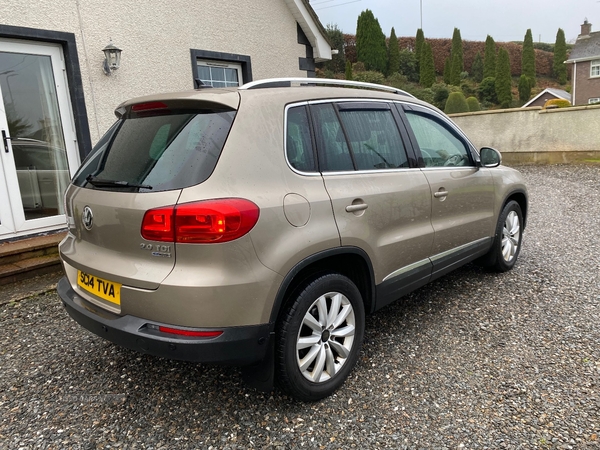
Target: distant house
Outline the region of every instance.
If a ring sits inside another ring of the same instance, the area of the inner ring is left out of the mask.
[[[523,108],[532,107],[543,107],[548,100],[555,99],[562,99],[571,102],[572,97],[571,94],[564,90],[560,89],[550,88],[546,88],[541,92],[522,106]]]
[[[62,199],[65,187],[92,147],[115,120],[114,108],[128,98],[155,93],[192,89],[199,83],[215,87],[232,87],[258,79],[276,77],[315,77],[315,63],[331,59],[331,46],[324,28],[307,0],[238,0],[230,2],[199,1],[141,2],[110,0],[61,0],[41,3],[37,0],[3,0],[0,22],[0,130],[2,134],[0,157],[0,242],[65,229],[67,220]],[[118,71],[106,64],[103,51],[117,48],[122,50]]]
[[[571,65],[572,83],[572,104],[575,106],[600,103],[600,32],[592,32],[592,24],[586,20],[581,26],[581,33],[578,37],[576,42],[566,63]]]

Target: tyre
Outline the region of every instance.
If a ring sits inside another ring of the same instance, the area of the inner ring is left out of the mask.
[[[277,326],[276,357],[277,382],[284,391],[295,398],[304,401],[314,401],[329,396],[343,384],[357,361],[363,338],[365,317],[363,300],[359,291],[352,281],[339,274],[327,274],[314,277],[296,291]]]
[[[504,207],[499,217],[495,232],[493,245],[488,254],[483,257],[479,262],[486,268],[499,272],[505,272],[512,269],[515,264],[521,249],[523,226],[523,218],[520,206],[516,201],[510,201]]]

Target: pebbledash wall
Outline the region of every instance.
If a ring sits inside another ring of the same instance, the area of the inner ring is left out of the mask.
[[[600,105],[544,110],[540,107],[476,112],[451,115],[452,120],[461,128],[478,148],[485,146],[493,147],[500,151],[506,164],[553,163],[566,163],[592,161],[600,161],[600,141],[597,136],[600,129]]]
[[[307,56],[306,46],[298,42],[297,22],[284,0],[252,0],[221,2],[176,0],[162,1],[139,0],[134,1],[104,0],[3,0],[1,25],[74,33],[91,139],[93,144],[115,120],[114,109],[120,102],[132,97],[154,93],[192,89],[194,85],[191,65],[190,49],[250,56],[253,79],[287,76],[306,77],[308,72],[299,68],[299,58]],[[122,50],[121,67],[110,76],[104,74],[102,68],[104,57],[102,49],[111,41]]]

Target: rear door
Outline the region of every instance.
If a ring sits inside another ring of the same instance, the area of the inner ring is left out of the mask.
[[[408,136],[402,135],[398,127],[398,114],[389,103],[379,101],[367,102],[332,102],[312,103],[311,108],[319,156],[319,166],[333,206],[334,214],[343,246],[356,246],[366,251],[371,260],[375,274],[379,300],[386,303],[398,297],[402,289],[410,290],[411,286],[423,284],[429,277],[432,268],[428,258],[433,240],[433,231],[430,220],[431,198],[428,182],[421,170],[414,166],[414,153],[404,144]]]
[[[434,275],[441,275],[461,264],[475,253],[487,250],[494,224],[494,187],[491,174],[488,169],[477,166],[473,158],[472,147],[457,128],[445,117],[423,107],[415,105],[404,105],[404,111],[411,138],[416,149],[420,153],[422,170],[430,186],[431,203],[432,207],[431,218],[435,235],[432,253],[432,258]]]

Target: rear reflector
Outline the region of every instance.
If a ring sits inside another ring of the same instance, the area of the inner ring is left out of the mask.
[[[203,331],[189,330],[167,327],[163,326],[159,326],[158,328],[160,332],[177,335],[183,336],[194,337],[201,337],[210,338],[219,336],[224,332],[219,330],[212,331]]]
[[[194,202],[154,209],[146,212],[143,219],[141,233],[144,239],[165,242],[190,243],[220,243],[234,240],[248,233],[258,221],[259,215],[259,207],[249,200],[233,198]]]

